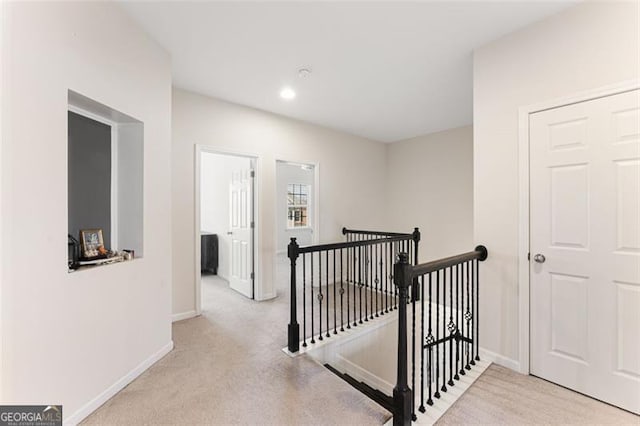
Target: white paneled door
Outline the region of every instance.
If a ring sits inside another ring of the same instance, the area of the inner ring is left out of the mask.
[[[248,297],[253,299],[253,175],[253,171],[249,169],[233,171],[230,188],[230,226],[231,246],[230,287]]]
[[[640,413],[640,91],[636,90],[535,113],[530,116],[530,325],[531,374],[538,376],[633,412]]]

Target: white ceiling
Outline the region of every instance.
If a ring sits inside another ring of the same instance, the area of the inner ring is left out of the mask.
[[[472,50],[482,45],[570,6],[577,1],[429,2],[256,2],[124,2],[121,6],[172,55],[174,85],[192,91],[337,129],[376,140],[389,142],[469,124],[472,120]],[[286,84],[297,91],[297,98],[288,102],[279,97],[279,91]],[[303,80],[296,71],[302,67],[311,68],[312,74]]]

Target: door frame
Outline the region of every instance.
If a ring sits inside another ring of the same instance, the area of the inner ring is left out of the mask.
[[[519,227],[518,257],[519,329],[519,372],[523,374],[530,374],[530,263],[528,257],[530,250],[530,145],[529,116],[534,113],[631,91],[640,88],[640,80],[635,79],[576,93],[570,95],[520,107],[518,112],[519,126],[518,142],[519,190]]]
[[[196,316],[201,315],[202,310],[201,291],[201,244],[200,235],[201,219],[200,215],[201,203],[200,183],[201,175],[201,161],[202,153],[207,153],[247,158],[254,161],[254,176],[252,200],[253,206],[252,213],[254,224],[252,235],[253,244],[252,251],[252,257],[254,277],[253,284],[253,300],[261,300],[263,292],[263,284],[259,250],[258,251],[260,234],[259,195],[261,191],[261,183],[259,171],[261,166],[261,162],[260,158],[257,154],[230,150],[212,146],[199,144],[195,144],[194,159],[194,223],[195,257],[194,261],[195,281],[195,312]]]
[[[312,244],[318,244],[320,229],[319,227],[320,221],[319,217],[320,207],[320,163],[316,161],[309,161],[291,160],[282,155],[277,155],[274,162],[275,168],[275,183],[276,195],[277,193],[277,184],[278,162],[281,162],[291,164],[308,165],[314,167],[314,178],[313,199],[314,203],[312,211],[313,216],[312,225],[313,232],[312,237]],[[277,246],[278,236],[278,218],[276,214],[274,231],[275,251],[275,259],[277,259],[277,255],[280,253]],[[276,213],[277,213],[277,200],[276,202]]]

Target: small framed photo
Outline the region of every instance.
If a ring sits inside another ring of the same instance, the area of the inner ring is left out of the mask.
[[[102,229],[86,229],[80,231],[80,239],[82,251],[82,257],[87,258],[91,258],[96,257],[102,254],[100,248],[104,251],[104,247],[103,234]]]

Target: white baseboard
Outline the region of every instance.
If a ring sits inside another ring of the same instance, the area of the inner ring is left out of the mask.
[[[259,302],[269,300],[274,298],[277,297],[277,293],[275,291],[273,292],[267,293],[262,295],[260,298],[256,297],[255,300]]]
[[[197,314],[195,310],[191,310],[191,311],[184,312],[172,315],[172,322],[174,322],[183,320],[195,317]]]
[[[373,373],[366,369],[361,367],[340,355],[336,354],[335,358],[332,364],[332,367],[341,372],[349,375],[359,381],[363,382],[387,395],[392,395],[393,391],[394,385],[377,376]]]
[[[520,363],[518,360],[512,359],[483,348],[481,346],[480,351],[480,355],[481,359],[489,361],[501,366],[505,367],[520,373]]]
[[[173,349],[174,343],[172,340],[159,350],[141,363],[132,370],[109,387],[97,396],[64,420],[63,423],[66,425],[76,425],[78,424],[134,380]]]

